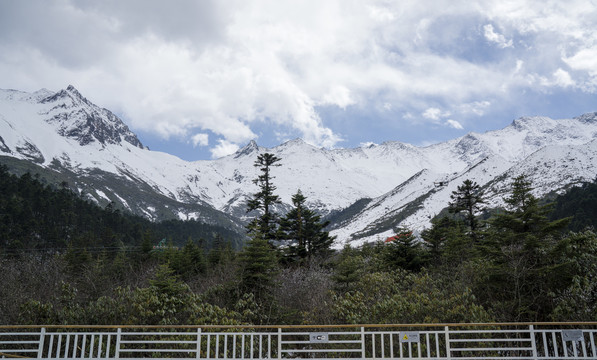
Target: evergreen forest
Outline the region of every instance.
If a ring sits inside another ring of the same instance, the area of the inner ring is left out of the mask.
[[[583,184],[550,201],[532,196],[533,185],[523,176],[512,179],[503,209],[487,209],[482,187],[467,179],[453,193],[446,212],[432,221],[433,226],[419,234],[397,226],[393,237],[359,247],[331,248],[334,238],[326,231],[328,222],[306,206],[308,200],[298,188],[289,211],[283,215],[275,211],[280,202],[271,169],[283,165],[282,159],[268,153],[260,155],[254,164],[260,175],[254,180],[260,190],[247,202],[247,212],[259,214],[247,226],[248,242],[238,238],[232,231],[195,221],[170,221],[155,223],[110,207],[101,208],[72,194],[66,183],[56,187],[33,175],[14,176],[4,166],[0,170],[0,324],[172,325],[302,324],[431,323],[539,321],[597,321],[597,213],[597,182]]]

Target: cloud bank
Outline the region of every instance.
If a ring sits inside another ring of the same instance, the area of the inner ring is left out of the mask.
[[[26,0],[0,3],[0,86],[34,91],[42,87],[61,89],[71,82],[97,103],[121,113],[133,128],[209,149],[214,157],[229,154],[250,140],[259,138],[268,129],[285,136],[299,136],[316,146],[333,147],[356,135],[346,132],[339,121],[332,123],[323,116],[322,108],[350,115],[371,112],[382,121],[428,123],[451,129],[464,129],[498,104],[512,102],[524,92],[560,89],[595,94],[597,83],[597,15],[592,1],[551,2],[510,0],[474,1],[299,1],[175,1],[135,0],[123,1]]]

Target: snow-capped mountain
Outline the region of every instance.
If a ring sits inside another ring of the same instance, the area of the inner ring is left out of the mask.
[[[138,214],[154,219],[173,217],[184,219],[193,218],[241,230],[246,217],[246,198],[258,190],[251,181],[258,175],[253,163],[260,153],[269,152],[281,158],[281,166],[271,170],[278,193],[287,207],[293,194],[300,189],[307,198],[309,205],[332,219],[338,247],[347,242],[358,243],[386,237],[397,225],[419,230],[429,225],[430,219],[447,206],[451,192],[467,178],[485,187],[490,204],[498,206],[513,177],[524,173],[534,181],[536,196],[561,191],[572,184],[595,179],[597,165],[597,112],[572,119],[554,120],[542,117],[519,118],[506,128],[481,134],[471,133],[457,139],[426,147],[417,147],[397,141],[351,149],[320,149],[296,139],[270,149],[259,147],[254,141],[232,155],[215,160],[188,162],[168,154],[148,150],[122,121],[108,110],[99,108],[86,99],[73,86],[55,93],[43,89],[31,94],[12,90],[0,90],[0,158],[3,162],[34,163],[65,181],[90,199],[104,205],[112,201]]]

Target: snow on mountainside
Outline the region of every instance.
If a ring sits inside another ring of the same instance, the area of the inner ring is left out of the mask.
[[[374,199],[363,209],[332,232],[338,238],[355,245],[365,242],[382,239],[393,234],[393,229],[399,225],[419,232],[430,225],[430,220],[448,205],[452,192],[467,179],[473,180],[482,186],[487,200],[487,207],[492,208],[505,206],[503,199],[509,192],[512,179],[520,175],[526,175],[534,187],[534,194],[538,197],[554,192],[561,192],[567,188],[581,183],[594,180],[597,174],[597,114],[585,117],[588,122],[574,130],[575,122],[581,118],[570,121],[555,121],[543,118],[533,118],[525,124],[524,131],[516,131],[516,127],[520,127],[520,121],[516,121],[510,126],[501,131],[495,131],[476,136],[472,153],[483,147],[482,154],[487,156],[463,170],[452,173],[433,173],[428,170],[423,170],[415,176],[384,195]],[[527,125],[531,122],[535,122],[540,119],[544,119],[552,123],[553,127],[548,127],[541,131]],[[556,136],[563,145],[549,145],[551,137],[545,135],[554,132],[554,128],[559,129]],[[467,134],[458,144],[471,137]],[[580,135],[579,130],[586,132]]]
[[[74,87],[70,86],[65,90],[54,93],[44,90],[31,94],[10,90],[0,90],[0,155],[33,162],[46,169],[50,169],[65,176],[73,188],[103,206],[112,201],[137,214],[153,219],[171,218],[175,216],[185,219],[200,219],[209,223],[220,223],[231,228],[240,228],[235,219],[215,210],[198,196],[181,192],[185,185],[184,177],[193,171],[193,165],[167,153],[148,151],[122,121],[108,110],[97,107],[81,96]]]
[[[193,218],[211,222],[223,222],[241,229],[240,224],[246,220],[246,198],[257,190],[252,181],[258,174],[253,165],[259,153],[270,152],[281,158],[281,166],[271,170],[278,193],[288,208],[292,194],[301,189],[309,204],[323,214],[338,213],[361,199],[372,199],[358,212],[343,215],[334,226],[333,234],[338,236],[337,246],[347,242],[358,243],[384,237],[400,224],[418,230],[428,225],[431,218],[447,205],[450,193],[468,177],[485,187],[495,205],[514,175],[525,172],[537,183],[537,196],[562,189],[577,182],[594,180],[596,164],[597,114],[587,114],[574,119],[554,120],[542,117],[519,118],[506,128],[481,134],[471,133],[460,138],[426,147],[393,142],[352,149],[320,149],[296,139],[270,149],[263,148],[252,142],[232,155],[211,161],[188,162],[168,154],[147,149],[117,116],[88,102],[73,86],[55,93],[43,89],[32,94],[11,90],[0,90],[0,155],[33,163],[75,179],[76,187],[100,204],[112,201],[153,220],[175,216],[182,219]]]
[[[85,98],[71,85],[66,89],[45,98],[40,101],[43,104],[50,104],[53,106],[46,112],[41,112],[42,115],[47,116],[46,122],[56,125],[59,134],[65,137],[73,139],[83,146],[89,143],[96,141],[103,145],[110,144],[120,144],[123,140],[137,147],[143,148],[143,146],[134,133],[132,133],[124,123],[108,110],[99,108],[91,103]]]

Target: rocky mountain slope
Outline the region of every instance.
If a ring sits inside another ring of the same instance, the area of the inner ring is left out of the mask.
[[[120,119],[109,111],[98,107],[85,99],[73,86],[55,93],[46,90],[30,93],[0,89],[0,155],[2,162],[16,164],[21,168],[34,163],[56,178],[68,182],[79,192],[93,201],[104,204],[112,201],[133,212],[155,220],[174,217],[217,223],[242,231],[242,223],[246,221],[245,204],[247,197],[257,190],[252,181],[258,174],[252,164],[259,153],[270,152],[280,157],[282,166],[272,171],[278,192],[285,204],[289,204],[291,196],[299,189],[307,196],[309,205],[335,220],[333,234],[338,236],[337,247],[349,242],[356,244],[386,237],[399,225],[419,230],[429,225],[429,220],[448,204],[450,193],[467,178],[484,186],[491,206],[498,206],[513,176],[526,173],[534,181],[536,196],[560,191],[579,182],[594,180],[597,167],[597,114],[588,114],[572,119],[555,120],[543,117],[518,118],[505,128],[481,134],[471,133],[460,138],[426,147],[417,147],[396,141],[354,149],[319,149],[297,139],[270,149],[263,148],[252,142],[236,153],[216,160],[188,162],[168,154],[148,150]]]

